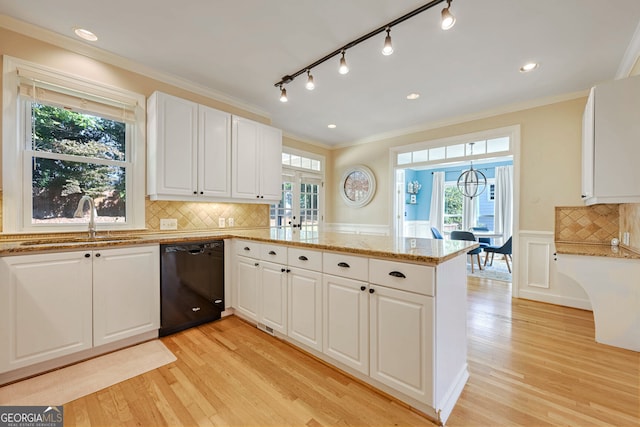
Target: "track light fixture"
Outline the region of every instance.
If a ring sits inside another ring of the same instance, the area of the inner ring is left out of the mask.
[[[307,70],[307,74],[308,76],[307,81],[305,86],[307,90],[312,90],[315,88],[314,79],[312,75],[310,74],[310,70]]]
[[[342,54],[340,61],[339,69],[338,70],[340,74],[346,74],[349,72],[349,68],[346,62],[345,56],[345,52],[343,49]]]
[[[446,1],[448,5],[441,11],[442,21],[441,25],[443,30],[450,29],[455,23],[455,18],[449,10],[452,0],[432,0],[422,6],[368,33],[348,43],[292,74],[283,76],[280,81],[273,85],[281,89],[280,100],[287,103],[286,89],[282,86],[291,83],[295,78],[305,73],[307,74],[307,82],[305,86],[308,90],[312,90],[315,86],[311,70],[321,64],[338,55],[342,55],[340,59],[339,74],[347,74],[349,71],[345,57],[345,52],[349,49],[377,35],[386,31],[386,35],[382,54],[387,55],[393,54],[393,50],[390,33],[392,27],[401,23],[437,5]]]
[[[387,27],[386,30],[387,34],[385,38],[384,45],[382,50],[382,54],[386,56],[391,55],[393,52],[393,48],[391,39],[390,34],[390,27]]]
[[[456,19],[450,11],[451,0],[447,0],[447,7],[442,10],[441,14],[442,18],[441,23],[441,27],[443,30],[447,30],[451,28],[455,25]]]

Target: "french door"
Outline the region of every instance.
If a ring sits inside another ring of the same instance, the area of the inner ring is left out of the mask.
[[[323,184],[321,178],[297,171],[288,172],[284,171],[282,182],[282,196],[279,204],[271,206],[271,226],[284,228],[288,233],[304,239],[308,239],[317,237],[323,221],[322,205],[323,195]]]

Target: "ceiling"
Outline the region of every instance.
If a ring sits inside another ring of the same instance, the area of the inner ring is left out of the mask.
[[[288,135],[306,141],[329,145],[346,145],[512,105],[521,105],[585,90],[599,82],[615,78],[631,45],[640,20],[640,0],[452,0],[451,11],[458,21],[450,31],[440,30],[440,11],[447,3],[440,4],[398,25],[391,30],[395,53],[387,57],[380,54],[385,34],[378,35],[346,51],[346,58],[351,70],[347,75],[337,74],[338,56],[312,69],[317,89],[307,92],[303,75],[286,86],[290,102],[281,104],[275,83],[357,38],[422,5],[427,0],[190,0],[184,3],[173,0],[110,0],[97,3],[84,0],[0,0],[0,13],[72,38],[75,26],[92,30],[99,38],[93,46],[192,83],[265,115]],[[527,61],[539,61],[539,68],[525,75],[518,70]],[[421,97],[410,102],[405,97],[414,91]]]

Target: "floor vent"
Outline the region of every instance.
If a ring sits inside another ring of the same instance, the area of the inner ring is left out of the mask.
[[[258,324],[257,325],[258,329],[259,329],[273,336],[275,336],[273,328],[270,327],[260,323]]]

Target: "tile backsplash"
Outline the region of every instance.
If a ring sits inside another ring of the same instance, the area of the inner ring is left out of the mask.
[[[626,232],[630,232],[630,241],[628,246],[633,250],[640,253],[640,203],[635,204],[624,204],[620,205],[620,233]]]
[[[620,209],[618,204],[599,204],[599,205],[575,207],[555,207],[555,241],[560,242],[590,243],[601,244],[609,244],[612,238],[619,237],[620,225]]]

